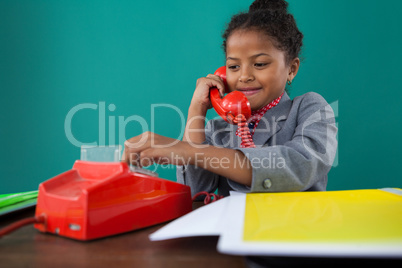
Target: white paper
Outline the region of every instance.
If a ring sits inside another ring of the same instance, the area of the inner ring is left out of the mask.
[[[156,241],[183,237],[200,236],[219,236],[222,231],[222,226],[224,222],[224,215],[229,198],[229,196],[204,206],[197,209],[181,217],[166,225],[157,231],[151,234],[149,237],[151,241]]]

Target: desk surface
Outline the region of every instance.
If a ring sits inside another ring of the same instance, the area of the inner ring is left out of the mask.
[[[381,267],[400,267],[402,259],[393,260],[389,259],[319,258],[281,257],[244,257],[219,254],[216,249],[218,237],[214,236],[206,237],[193,237],[151,242],[147,236],[160,228],[165,224],[155,226],[119,235],[87,242],[82,242],[69,239],[50,234],[44,234],[34,229],[33,225],[26,226],[0,239],[0,267],[10,268],[15,267],[66,267],[70,268],[89,267],[171,267],[210,268],[217,267],[221,268],[228,267],[234,268],[239,267],[323,267],[327,266],[348,267],[374,266]],[[34,216],[34,207],[11,215],[0,217],[0,228],[21,219]],[[199,207],[202,203],[194,203],[193,208]]]
[[[34,229],[33,225],[26,226],[0,239],[0,266],[5,267],[67,267],[71,268],[84,267],[198,267],[246,267],[243,257],[219,254],[216,249],[218,237],[193,237],[151,242],[147,236],[159,229],[163,224],[155,226],[115,236],[88,242],[81,242],[49,234],[44,234]],[[0,218],[0,228],[18,220],[35,215],[32,208]],[[195,208],[201,205],[195,203]]]

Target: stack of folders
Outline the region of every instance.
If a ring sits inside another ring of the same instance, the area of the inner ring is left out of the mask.
[[[26,192],[7,194],[0,194],[0,216],[6,215],[13,212],[18,211],[22,209],[35,206],[37,201],[38,191],[30,191]]]
[[[150,240],[158,240],[189,236],[212,235],[219,235],[218,251],[228,254],[243,255],[288,256],[308,256],[335,257],[339,256],[362,257],[385,257],[402,258],[402,190],[397,188],[383,188],[385,189],[314,192],[262,193],[245,194],[233,193],[228,197],[194,211],[165,226],[150,236]],[[209,221],[205,222],[206,217]]]

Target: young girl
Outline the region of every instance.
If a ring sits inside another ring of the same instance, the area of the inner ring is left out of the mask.
[[[322,97],[315,93],[307,93],[291,100],[285,90],[286,84],[290,85],[297,74],[300,65],[299,54],[302,44],[303,34],[298,30],[293,16],[287,12],[287,3],[282,0],[256,0],[250,7],[248,12],[233,16],[223,35],[223,46],[226,56],[227,87],[231,91],[239,91],[245,94],[250,103],[252,115],[248,122],[251,134],[256,148],[240,148],[241,139],[236,134],[237,126],[229,124],[222,119],[211,120],[205,125],[206,112],[211,106],[209,94],[210,87],[217,87],[222,96],[226,86],[220,77],[212,74],[198,80],[188,112],[188,118],[183,140],[179,141],[148,132],[128,140],[125,144],[124,160],[136,165],[149,165],[154,162],[177,165],[177,181],[190,186],[193,195],[201,191],[214,192],[217,188],[220,195],[229,195],[230,189],[245,192],[262,192],[326,190],[327,176],[335,156],[337,144],[336,137],[337,130],[332,109]]]

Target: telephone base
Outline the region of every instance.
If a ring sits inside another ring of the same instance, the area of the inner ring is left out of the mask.
[[[42,232],[46,232],[82,241],[90,240],[132,231],[171,220],[186,214],[192,210],[192,203],[190,187],[184,185],[145,174],[131,171],[126,163],[110,163],[90,162],[77,160],[72,169],[46,181],[39,185],[39,191],[35,216],[43,215],[46,220],[44,224],[35,224],[35,228]]]

